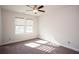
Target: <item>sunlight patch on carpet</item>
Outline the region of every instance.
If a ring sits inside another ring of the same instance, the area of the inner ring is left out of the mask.
[[[47,52],[49,53],[55,49],[54,47],[46,46],[44,45],[37,48],[38,49],[42,51]]]
[[[48,43],[48,41],[43,40],[39,40],[35,42],[39,43],[44,44]]]
[[[40,44],[34,43],[29,43],[27,44],[24,45],[27,46],[34,48],[40,46]]]

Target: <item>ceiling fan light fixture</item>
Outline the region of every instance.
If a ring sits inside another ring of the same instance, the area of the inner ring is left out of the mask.
[[[33,11],[35,14],[38,13],[38,10],[33,10]]]
[[[41,5],[40,6],[36,5],[33,5],[33,7],[30,7],[30,5],[26,5],[31,8],[33,9],[31,11],[35,14],[37,14],[39,12],[46,12],[44,10],[40,10],[45,6]]]

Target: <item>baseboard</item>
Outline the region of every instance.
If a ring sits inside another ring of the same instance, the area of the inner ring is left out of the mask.
[[[60,43],[59,44],[59,45],[70,49],[75,51],[79,52],[79,49],[78,49],[71,47],[64,45]],[[42,39],[44,38],[39,38]]]
[[[75,51],[79,52],[79,49],[78,49],[68,46],[61,44],[60,45],[62,46],[70,49]]]
[[[4,43],[3,42],[0,46],[2,46],[15,43],[26,41],[26,40],[16,40],[18,41],[13,41]],[[38,38],[33,38],[31,39],[27,39],[27,41],[29,40],[36,39]]]

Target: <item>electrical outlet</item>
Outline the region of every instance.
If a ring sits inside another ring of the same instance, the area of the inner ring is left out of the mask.
[[[71,44],[70,40],[69,42],[68,40],[68,44]]]

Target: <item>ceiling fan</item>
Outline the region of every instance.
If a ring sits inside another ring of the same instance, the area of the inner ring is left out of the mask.
[[[45,12],[45,11],[40,9],[44,8],[44,6],[43,5],[37,6],[39,5],[25,5],[28,7],[32,8],[32,10],[25,10],[28,11],[32,11],[36,14],[39,12]]]

